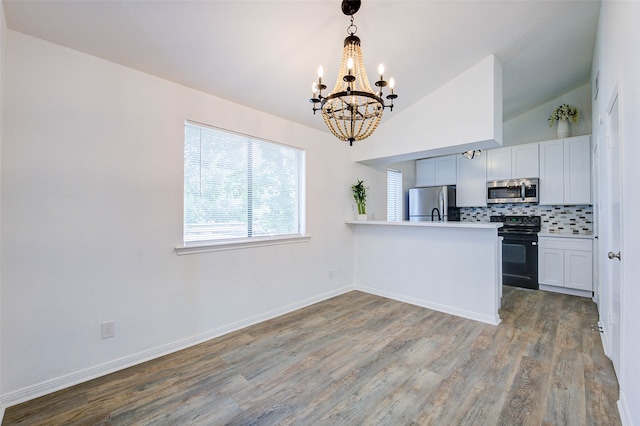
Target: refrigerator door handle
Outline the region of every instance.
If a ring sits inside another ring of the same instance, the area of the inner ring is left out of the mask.
[[[448,196],[447,187],[443,186],[439,196],[439,201],[442,220],[444,221],[447,215],[448,200]]]

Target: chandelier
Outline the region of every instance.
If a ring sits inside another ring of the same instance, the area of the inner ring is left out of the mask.
[[[355,35],[357,28],[354,24],[354,14],[360,9],[361,0],[342,0],[342,12],[346,15],[351,17],[351,23],[347,29],[349,35],[345,38],[342,59],[336,83],[332,92],[326,96],[321,92],[328,87],[322,82],[323,72],[322,65],[318,70],[318,81],[312,84],[313,96],[310,101],[313,105],[313,113],[320,111],[327,127],[339,140],[348,141],[351,147],[354,141],[359,141],[371,136],[377,127],[381,119],[385,108],[393,109],[393,101],[398,97],[394,92],[394,81],[392,77],[388,82],[383,79],[384,69],[382,63],[378,70],[379,80],[375,82],[378,92],[372,90],[367,75],[362,56],[360,38]],[[388,85],[391,93],[385,96],[389,103],[385,105],[383,90]]]

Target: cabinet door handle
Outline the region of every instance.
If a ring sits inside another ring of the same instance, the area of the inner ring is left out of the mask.
[[[611,251],[609,252],[608,253],[608,258],[612,260],[615,258],[617,258],[620,262],[621,260],[621,254],[620,252],[616,253],[614,253]]]

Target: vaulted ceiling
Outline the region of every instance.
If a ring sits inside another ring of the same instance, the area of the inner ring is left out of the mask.
[[[327,84],[331,88],[336,78],[344,38],[350,19],[341,13],[340,0],[221,1],[77,0],[2,0],[8,28],[133,68],[263,111],[322,130],[326,129],[319,115],[313,116],[308,100],[318,66],[323,65]],[[399,96],[392,114],[396,115],[490,54],[495,54],[503,68],[503,117],[506,121],[589,81],[600,6],[600,1],[477,0],[443,1],[364,0],[355,20],[370,80],[374,80],[379,62],[385,63],[385,77],[394,77]]]

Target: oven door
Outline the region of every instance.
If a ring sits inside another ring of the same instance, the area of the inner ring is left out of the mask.
[[[513,234],[503,233],[502,252],[503,285],[507,285],[527,288],[532,289],[538,289],[538,257],[537,234]]]

